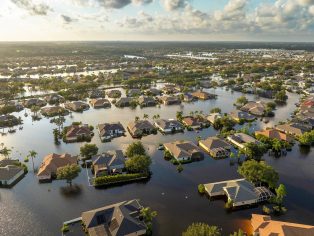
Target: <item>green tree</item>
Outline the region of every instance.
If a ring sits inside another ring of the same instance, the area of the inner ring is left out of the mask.
[[[243,105],[245,105],[248,101],[248,100],[245,96],[241,96],[236,100],[236,104]]]
[[[125,164],[127,169],[129,173],[149,173],[149,168],[151,164],[151,159],[149,156],[145,155],[137,155],[137,154],[127,159],[127,160]]]
[[[182,236],[220,236],[221,234],[221,230],[216,226],[209,226],[208,224],[202,223],[192,223],[182,234]]]
[[[232,236],[245,236],[248,234],[244,233],[240,228],[239,230],[229,235]]]
[[[137,115],[135,118],[135,122],[138,122],[140,119]]]
[[[221,109],[218,107],[216,107],[212,109],[211,108],[210,113],[221,113]]]
[[[126,152],[126,156],[128,157],[132,157],[136,155],[146,155],[146,153],[145,149],[143,145],[140,141],[136,141],[138,142],[134,142],[127,147]]]
[[[58,168],[57,171],[56,175],[58,180],[66,180],[67,183],[71,186],[72,186],[72,180],[77,177],[81,170],[79,166],[75,164],[71,165],[67,165],[63,167]]]
[[[284,197],[288,194],[287,193],[285,186],[282,184],[281,183],[278,187],[278,188],[275,189],[276,194],[275,199],[275,203],[279,206],[281,207],[283,202]]]
[[[178,121],[182,121],[183,117],[183,112],[182,111],[178,111],[177,110],[176,117]]]
[[[149,117],[149,115],[147,114],[143,114],[143,119],[148,119]]]
[[[38,106],[32,106],[31,109],[32,114],[33,112],[33,117],[38,117],[38,113],[40,109],[40,107]]]
[[[34,158],[36,158],[37,154],[38,153],[33,150],[32,150],[30,151],[29,152],[29,153],[27,157],[29,158],[30,157],[32,161],[33,172],[35,172],[34,163]]]
[[[98,152],[98,147],[94,144],[85,144],[84,146],[80,147],[80,153],[83,158],[84,156],[84,160],[87,160],[92,158],[92,156],[96,155]]]
[[[299,141],[300,145],[305,146],[309,146],[314,143],[314,130],[313,130],[309,132],[306,132],[299,137]]]
[[[10,153],[11,155],[12,150],[6,147],[4,147],[1,151],[2,155],[7,159],[9,159]]]
[[[275,188],[279,179],[279,177],[278,173],[274,170],[272,166],[268,165],[264,162],[263,161],[259,162],[253,159],[252,160],[248,160],[243,163],[238,169],[238,173],[248,180],[249,181],[255,184],[265,183],[271,188]]]
[[[157,216],[157,212],[155,211],[153,211],[148,207],[144,208],[142,208],[140,212],[140,214],[144,221],[147,227],[146,235],[152,235],[152,223],[153,219]]]
[[[258,144],[251,142],[252,143],[247,143],[244,148],[240,150],[240,152],[250,159],[261,160],[262,157],[267,150],[266,146],[263,144]]]

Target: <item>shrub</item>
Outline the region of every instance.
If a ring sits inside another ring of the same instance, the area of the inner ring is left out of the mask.
[[[69,226],[66,224],[64,224],[61,229],[61,233],[62,231],[64,233],[69,231]]]
[[[183,167],[180,163],[177,167],[177,170],[179,173],[183,171]]]
[[[205,188],[204,184],[199,184],[198,187],[198,192],[202,194],[206,193],[205,192]]]
[[[137,173],[135,174],[131,174],[115,175],[96,177],[94,180],[94,186],[100,186],[117,183],[122,182],[126,182],[140,178],[144,177],[148,177],[148,175],[147,174]]]

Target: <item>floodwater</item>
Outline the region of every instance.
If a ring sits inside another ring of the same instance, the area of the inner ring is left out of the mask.
[[[198,194],[197,189],[197,184],[225,180],[240,177],[237,173],[237,165],[230,165],[229,159],[221,160],[214,160],[208,156],[202,161],[184,165],[183,173],[178,173],[175,166],[163,159],[162,151],[155,150],[159,143],[183,139],[195,141],[198,136],[205,138],[210,135],[215,135],[216,131],[211,127],[197,133],[193,131],[172,135],[151,135],[143,138],[142,140],[153,160],[151,168],[153,175],[149,181],[102,189],[98,189],[88,186],[85,169],[74,181],[81,189],[76,193],[68,194],[65,181],[57,181],[47,184],[39,184],[31,168],[31,161],[28,165],[30,171],[24,179],[11,189],[0,189],[0,235],[61,235],[60,229],[63,222],[80,216],[81,212],[117,202],[137,198],[145,206],[149,206],[158,212],[153,228],[154,235],[171,236],[181,235],[182,231],[193,222],[205,222],[211,225],[216,225],[223,228],[223,235],[228,235],[239,228],[247,229],[251,213],[262,213],[261,207],[236,211],[231,213],[226,211],[222,200],[209,201],[206,197]],[[287,156],[276,159],[266,155],[265,159],[279,172],[280,182],[286,185],[288,192],[285,205],[289,211],[278,219],[314,225],[314,150],[300,150],[297,144]],[[181,110],[188,115],[190,111],[201,110],[206,114],[214,107],[220,107],[224,113],[234,109],[232,104],[242,93],[227,91],[219,88],[207,90],[218,95],[218,100],[200,101],[188,104],[147,108],[133,110],[129,108],[116,108],[97,110],[91,109],[83,113],[73,113],[73,118],[67,117],[67,124],[77,120],[95,126],[99,123],[106,122],[120,121],[124,126],[136,116],[142,117],[146,113],[151,117],[155,114],[159,114],[161,118],[175,118],[176,112]],[[25,118],[22,111],[19,115],[24,118],[24,129],[16,133],[0,137],[0,141],[9,147],[14,147],[11,157],[23,160],[29,150],[34,150],[39,153],[35,161],[35,167],[39,166],[44,156],[52,152],[78,154],[81,143],[54,145],[52,131],[55,126],[48,119],[32,122],[30,116]],[[289,94],[288,105],[277,108],[275,117],[271,119],[267,126],[271,126],[288,118],[295,108],[294,104],[298,101],[298,94]],[[118,138],[109,143],[101,143],[96,133],[91,142],[98,145],[100,152],[112,149],[124,148],[133,141],[129,134],[125,137]],[[258,121],[251,127],[252,132],[267,125]],[[246,95],[249,100],[254,100],[254,95]]]

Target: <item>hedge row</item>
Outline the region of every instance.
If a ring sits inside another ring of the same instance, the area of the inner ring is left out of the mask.
[[[117,183],[127,182],[138,179],[148,177],[148,175],[146,174],[140,173],[136,173],[134,174],[127,174],[113,175],[97,177],[94,180],[94,185],[95,187],[100,186]]]

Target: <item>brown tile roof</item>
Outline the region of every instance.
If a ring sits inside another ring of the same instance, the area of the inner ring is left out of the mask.
[[[289,142],[293,141],[293,138],[286,134],[275,129],[269,129],[267,130],[257,131],[256,130],[255,135],[262,135],[272,139],[276,139],[285,141]]]
[[[51,175],[56,174],[57,169],[61,167],[63,167],[67,165],[77,164],[77,157],[75,156],[71,156],[71,155],[66,153],[61,155],[53,153],[45,157],[38,171],[37,176],[46,175]]]
[[[314,226],[301,224],[278,221],[271,220],[271,217],[269,216],[254,214],[252,214],[251,223],[253,230],[255,233],[259,233],[259,236],[268,236],[272,235],[283,236],[310,236],[314,235]]]
[[[88,126],[89,125],[73,125],[69,127],[67,133],[66,132],[66,137],[69,138],[75,137],[83,135],[88,136],[92,133],[91,132]]]

